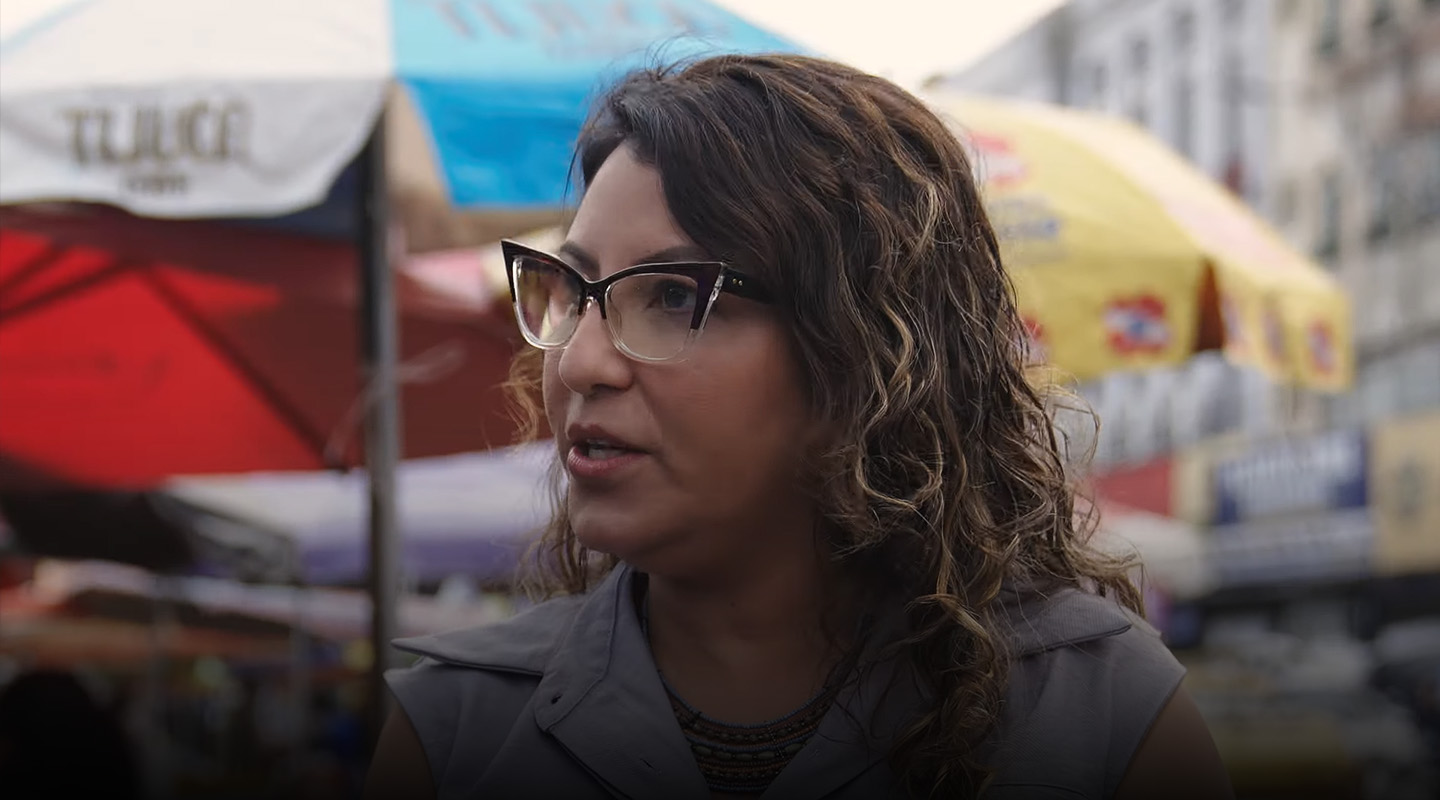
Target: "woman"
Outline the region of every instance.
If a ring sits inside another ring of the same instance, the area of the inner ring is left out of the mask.
[[[399,705],[382,735],[369,783],[370,797],[969,797],[1219,797],[1228,793],[1214,744],[1179,682],[1184,672],[1135,613],[1140,601],[1123,564],[1090,551],[1079,528],[1044,396],[1026,379],[1023,330],[963,146],[921,102],[890,83],[831,62],[791,56],[725,56],[632,76],[601,101],[577,148],[584,192],[566,242],[555,256],[506,245],[517,314],[526,338],[543,351],[543,408],[567,479],[544,540],[542,588],[554,598],[498,626],[401,642],[424,661],[390,678]]]

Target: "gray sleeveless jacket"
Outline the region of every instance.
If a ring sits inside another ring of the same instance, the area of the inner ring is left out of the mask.
[[[589,594],[551,600],[494,626],[396,641],[396,647],[424,657],[414,667],[389,672],[389,686],[419,734],[440,799],[503,800],[514,798],[709,798],[709,792],[678,725],[656,671],[631,598],[632,569],[622,566]],[[1014,666],[991,762],[998,771],[986,798],[1102,798],[1111,796],[1146,731],[1181,680],[1184,672],[1148,625],[1111,601],[1071,589],[1044,597],[1007,594]],[[885,758],[889,742],[925,703],[924,692],[911,681],[893,681],[895,666],[882,664],[839,697],[812,738],[771,785],[762,798],[854,800],[903,796]]]

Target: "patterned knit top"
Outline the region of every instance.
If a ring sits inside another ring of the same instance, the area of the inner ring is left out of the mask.
[[[780,718],[756,724],[731,724],[711,718],[688,704],[665,681],[665,687],[677,719],[709,788],[716,792],[740,794],[762,793],[814,734],[833,701],[836,691],[828,686],[799,708]]]
[[[733,724],[712,718],[687,703],[660,674],[660,678],[676,717],[710,791],[729,794],[761,794],[815,733],[837,695],[838,681],[832,680],[813,697],[797,709],[777,719],[755,724]],[[648,598],[638,590],[635,597],[641,628],[648,639],[649,633]]]

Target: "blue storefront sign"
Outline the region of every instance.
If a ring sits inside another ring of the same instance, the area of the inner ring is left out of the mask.
[[[1211,572],[1218,586],[1267,585],[1361,578],[1370,573],[1373,557],[1374,528],[1368,508],[1353,509],[1342,511],[1276,518],[1218,527],[1212,530],[1208,551]]]
[[[1343,430],[1261,443],[1238,455],[1218,462],[1213,466],[1214,514],[1208,549],[1211,571],[1220,587],[1352,579],[1366,575],[1371,569],[1374,531],[1368,504],[1368,440],[1364,431]]]
[[[1368,500],[1367,472],[1368,448],[1365,432],[1356,430],[1340,430],[1307,437],[1268,442],[1239,455],[1216,463],[1212,474],[1215,493],[1214,525],[1227,525],[1283,516],[1366,507]]]

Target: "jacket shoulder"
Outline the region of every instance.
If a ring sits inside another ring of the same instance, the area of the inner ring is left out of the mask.
[[[560,645],[588,595],[572,595],[545,601],[502,621],[488,625],[425,636],[397,639],[392,643],[397,649],[448,665],[541,675]]]
[[[999,731],[1001,753],[994,797],[1018,797],[1058,787],[1078,797],[1110,797],[1155,718],[1179,686],[1185,672],[1150,624],[1112,599],[1069,588],[1043,597],[1031,597],[1008,608],[1016,651]]]
[[[1156,633],[1141,617],[1112,599],[1070,587],[1048,591],[1029,589],[1007,589],[1001,596],[1003,619],[1008,628],[1013,654],[1021,658],[1068,646],[1077,645],[1123,634],[1135,627],[1150,633]]]
[[[544,602],[496,624],[394,641],[395,648],[422,657],[414,666],[386,671],[385,679],[391,691],[421,741],[439,797],[464,795],[464,788],[479,780],[516,730],[549,663],[572,626],[586,596],[570,596]]]

